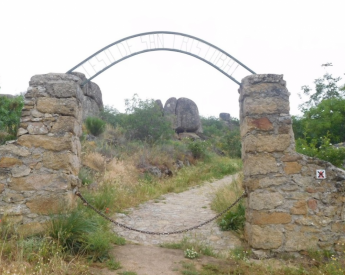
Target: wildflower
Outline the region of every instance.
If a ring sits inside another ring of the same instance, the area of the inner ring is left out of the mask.
[[[106,208],[105,213],[108,213],[109,212],[109,208]]]

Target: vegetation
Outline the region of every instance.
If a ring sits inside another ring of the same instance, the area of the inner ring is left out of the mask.
[[[215,149],[222,152],[226,155],[233,158],[241,158],[241,140],[239,128],[239,120],[235,118],[231,118],[229,124],[217,118],[213,117],[202,117],[201,120],[205,137],[206,137]]]
[[[12,98],[0,97],[0,145],[5,143],[6,141],[16,139],[17,132],[20,120],[21,114],[22,109],[24,104],[24,99],[22,95]]]
[[[302,86],[303,94],[310,97],[307,101],[300,105],[300,109],[304,114],[300,117],[293,117],[293,126],[296,142],[296,150],[306,155],[319,158],[330,162],[339,167],[342,167],[345,157],[345,148],[337,148],[332,145],[345,141],[345,86],[341,87],[338,83],[341,79],[340,77],[335,78],[329,74],[325,74],[323,78],[319,78],[314,81],[315,85],[315,92],[308,86]]]
[[[106,122],[101,119],[97,117],[89,117],[85,120],[85,124],[87,129],[92,135],[97,136],[98,136],[104,132],[106,124]]]
[[[165,140],[172,137],[173,133],[170,122],[167,118],[163,116],[162,112],[154,100],[141,100],[136,94],[130,99],[125,99],[126,110],[126,114],[121,114],[114,108],[107,106],[105,108],[101,115],[103,119],[114,127],[120,127],[124,129],[126,134],[126,138],[130,140],[138,140],[153,143],[159,140]]]

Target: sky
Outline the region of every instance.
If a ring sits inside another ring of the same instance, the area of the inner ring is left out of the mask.
[[[345,28],[344,0],[271,0],[239,0],[235,1],[229,0],[176,0],[172,1],[162,0],[90,1],[86,0],[30,1],[12,1],[0,0],[0,93],[17,94],[27,91],[29,79],[36,74],[57,73],[64,73],[92,54],[113,42],[135,34],[153,31],[169,31],[185,33],[205,40],[229,53],[258,74],[283,74],[290,94],[290,111],[292,115],[299,115],[298,105],[304,101],[297,96],[303,85],[313,86],[314,79],[321,77],[327,72],[345,79]],[[163,103],[171,97],[188,97],[196,103],[201,115],[218,117],[220,112],[226,112],[237,118],[239,113],[238,92],[238,85],[211,66],[193,57],[175,52],[160,51],[137,55],[119,63],[92,80],[101,87],[104,104],[112,106],[123,113],[125,106],[123,100],[137,94],[142,99],[160,99]],[[320,66],[329,62],[333,63],[331,67]]]

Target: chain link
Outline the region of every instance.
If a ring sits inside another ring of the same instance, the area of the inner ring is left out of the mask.
[[[133,231],[145,234],[154,235],[168,235],[179,234],[194,230],[195,229],[199,228],[211,222],[221,216],[227,212],[234,206],[243,198],[247,195],[246,191],[233,203],[228,207],[220,213],[218,214],[214,217],[200,224],[186,229],[168,232],[154,232],[143,230],[133,228],[120,223],[110,218],[98,210],[93,206],[89,203],[87,201],[81,194],[79,191],[75,191],[75,195],[79,197],[84,203],[84,205],[88,206],[90,208],[95,212],[107,220],[111,222],[120,227]]]

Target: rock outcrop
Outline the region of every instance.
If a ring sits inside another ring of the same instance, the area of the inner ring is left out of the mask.
[[[102,93],[99,87],[96,83],[90,81],[90,82],[86,83],[82,88],[83,94],[84,95],[82,99],[82,107],[83,113],[82,118],[84,121],[87,117],[92,116],[98,116],[100,111],[103,109]],[[73,72],[72,74],[80,78],[82,84],[86,79],[86,78],[84,74],[77,72]]]
[[[191,100],[187,98],[181,98],[177,99],[173,97],[167,100],[164,107],[164,115],[170,118],[172,122],[173,127],[178,134],[186,132],[189,133],[202,133],[202,127],[198,109],[197,105]]]

